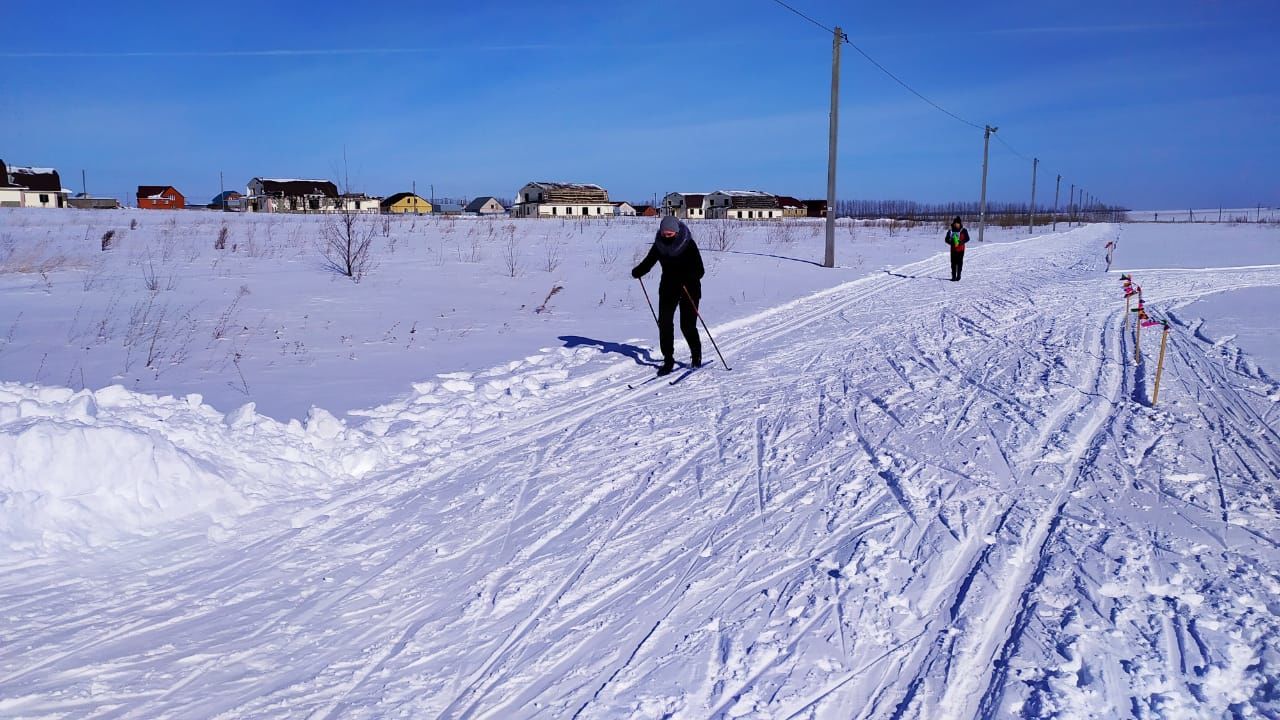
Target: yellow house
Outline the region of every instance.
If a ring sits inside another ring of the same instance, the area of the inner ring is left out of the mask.
[[[381,211],[387,213],[396,213],[431,214],[433,204],[411,192],[402,192],[391,195],[380,203]]]

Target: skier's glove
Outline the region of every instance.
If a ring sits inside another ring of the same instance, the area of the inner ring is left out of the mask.
[[[637,279],[642,278],[643,274],[637,265],[631,272],[632,277]]]

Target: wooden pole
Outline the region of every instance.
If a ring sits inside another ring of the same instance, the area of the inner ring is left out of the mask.
[[[1052,228],[1053,232],[1056,232],[1057,218],[1059,199],[1061,175],[1058,173],[1055,188],[1055,197],[1052,218]]]
[[[1167,323],[1164,326],[1159,355],[1157,371],[1154,386],[1152,400],[1152,405],[1155,406],[1158,400],[1163,365],[1169,331]]]
[[[986,200],[987,180],[989,149],[989,139],[992,133],[999,129],[991,126],[985,126],[984,135],[984,150],[979,214],[979,241],[984,242],[984,235],[986,219]]]
[[[1038,165],[1038,158],[1033,158],[1033,173],[1031,187],[1031,200],[1029,216],[1029,234],[1034,234],[1034,218],[1035,206],[1036,184]]]
[[[840,27],[834,27],[829,124],[828,171],[827,186],[827,215],[825,223],[825,249],[823,266],[827,268],[835,268],[835,233],[837,146],[838,124],[840,61],[841,46],[845,37]]]

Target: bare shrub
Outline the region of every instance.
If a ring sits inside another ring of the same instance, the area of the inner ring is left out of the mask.
[[[522,258],[521,258],[519,238],[512,227],[509,233],[508,231],[504,240],[502,249],[504,265],[508,277],[514,278],[519,276],[523,270]]]
[[[561,263],[564,244],[559,236],[546,235],[543,241],[543,268],[546,272],[551,273],[555,272]]]
[[[731,250],[737,242],[737,230],[733,225],[735,221],[724,219],[711,221],[703,224],[708,225],[709,245],[710,249],[725,252]]]
[[[136,230],[139,224],[137,219],[133,218],[130,222],[130,229],[132,230]]]
[[[612,268],[616,262],[621,252],[621,247],[616,244],[611,244],[606,241],[606,232],[602,231],[597,239],[597,259],[600,267],[607,270]]]
[[[349,278],[358,283],[372,267],[371,245],[376,228],[368,216],[348,207],[345,207],[333,215],[322,231],[321,253],[327,269]]]
[[[229,227],[225,224],[223,224],[219,231],[217,238],[214,244],[214,249],[221,251],[226,249],[228,236],[229,236]]]
[[[145,286],[148,291],[155,293],[159,291],[160,282],[152,260],[149,256],[146,265],[142,267],[142,272]]]
[[[789,245],[793,243],[795,239],[792,227],[786,220],[780,222],[772,223],[767,226],[766,237],[766,242],[771,245]]]
[[[242,284],[233,300],[221,314],[215,324],[213,331],[213,339],[218,340],[225,338],[228,330],[235,316],[238,306],[243,298],[251,293],[248,285]]]
[[[101,238],[101,250],[104,251],[111,249],[116,230],[112,229],[105,232]]]

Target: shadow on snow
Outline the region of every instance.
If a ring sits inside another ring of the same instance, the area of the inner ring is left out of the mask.
[[[605,354],[619,354],[632,359],[636,364],[644,366],[657,367],[659,363],[654,359],[649,349],[633,345],[608,341],[592,339],[580,336],[567,335],[557,338],[563,342],[566,348],[589,347],[595,347]]]

